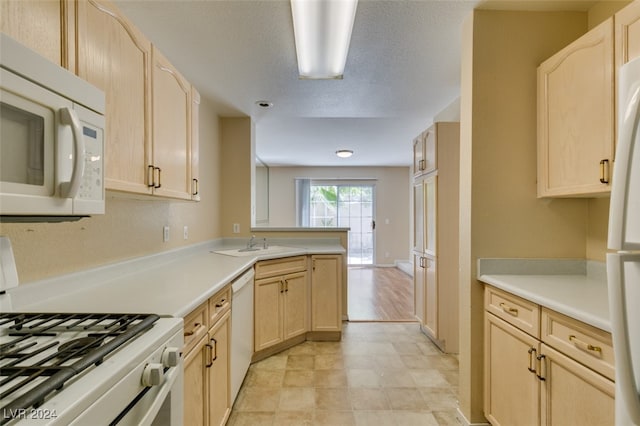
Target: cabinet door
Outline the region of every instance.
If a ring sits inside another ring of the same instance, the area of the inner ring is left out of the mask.
[[[209,343],[212,347],[212,358],[209,363],[208,371],[209,389],[209,426],[220,426],[225,424],[228,418],[231,409],[230,398],[230,350],[229,346],[230,328],[230,311],[227,312],[210,330],[209,335],[210,338]]]
[[[433,175],[424,180],[425,213],[424,221],[425,235],[425,243],[424,252],[432,256],[436,256],[437,252],[437,182],[438,176]]]
[[[189,169],[191,161],[191,86],[186,80],[154,46],[152,52],[153,126],[153,166],[155,170],[154,177],[154,194],[174,198],[191,199],[191,178]]]
[[[626,63],[640,56],[640,1],[634,1],[616,14],[614,18],[615,24],[615,36],[616,62],[617,68]]]
[[[430,256],[426,256],[423,262],[425,265],[425,274],[424,299],[425,313],[424,326],[427,332],[435,339],[439,339],[438,324],[438,316],[439,312],[438,293],[437,260],[436,258]]]
[[[311,257],[312,263],[311,291],[312,309],[311,318],[313,331],[342,331],[342,256],[338,255],[315,255]]]
[[[195,201],[200,201],[200,190],[199,167],[199,115],[200,95],[194,87],[192,87],[191,96],[192,101],[191,112],[191,164],[190,168],[191,176],[191,198]]]
[[[426,269],[425,271],[426,263],[425,264],[426,258],[423,257],[421,253],[414,253],[414,273],[413,277],[414,281],[414,314],[416,318],[421,325],[424,325],[425,321],[425,279]]]
[[[542,424],[551,426],[572,425],[614,425],[614,398],[615,386],[613,382],[542,343],[542,369],[541,374],[544,379],[542,383],[541,406]]]
[[[77,2],[78,62],[78,75],[106,93],[105,188],[150,195],[152,189],[147,185],[148,167],[151,163],[151,81],[150,77],[151,43],[120,12],[116,7],[106,1],[89,0]]]
[[[209,351],[206,345],[208,340],[207,336],[204,336],[185,357],[184,362],[184,424],[187,425],[206,425],[207,407],[207,402],[209,399],[208,384],[205,372],[209,359]]]
[[[254,306],[254,349],[256,352],[283,341],[283,304],[281,300],[284,292],[283,281],[281,277],[272,277],[255,281]]]
[[[541,64],[538,70],[538,197],[552,196],[583,195],[609,192],[614,146],[613,19],[610,18]]]
[[[434,124],[431,128],[426,131],[424,137],[424,158],[425,162],[424,173],[429,173],[434,171],[438,169],[437,158],[437,124]]]
[[[413,162],[414,176],[419,176],[423,173],[426,166],[425,153],[424,136],[424,132],[414,139],[413,144]]]
[[[284,276],[283,280],[284,288],[284,337],[285,340],[307,332],[308,330],[308,294],[307,272],[301,272],[299,273],[291,274]]]
[[[484,413],[487,419],[495,426],[502,425],[507,426],[531,426],[540,424],[540,382],[535,373],[528,369],[535,369],[535,358],[539,350],[539,344],[536,339],[510,325],[489,313],[485,312],[485,316],[484,403]]]
[[[420,252],[424,252],[425,238],[425,229],[424,225],[425,221],[425,201],[423,180],[414,183],[413,188],[414,216],[413,250]]]
[[[29,1],[19,0],[2,0],[0,4],[0,31],[10,36],[24,45],[40,54],[52,62],[64,67],[68,67],[67,60],[66,31],[67,26],[65,11],[71,6],[64,0],[33,0]]]

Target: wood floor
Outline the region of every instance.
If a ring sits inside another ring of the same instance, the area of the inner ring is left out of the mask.
[[[414,300],[413,281],[411,277],[397,268],[385,268],[350,266],[348,270],[348,315],[350,321],[415,321],[414,312]]]

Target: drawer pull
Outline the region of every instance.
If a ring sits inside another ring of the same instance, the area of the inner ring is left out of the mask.
[[[529,362],[528,371],[532,373],[536,374],[535,362],[534,360],[538,357],[535,355],[537,352],[535,348],[531,348],[528,350],[529,358]]]
[[[500,307],[501,307],[503,311],[513,316],[518,316],[518,309],[510,307],[505,303],[500,303]]]
[[[226,297],[225,299],[221,299],[218,304],[217,302],[215,305],[216,308],[220,308],[224,306],[226,302]]]
[[[582,341],[579,339],[574,335],[570,335],[569,340],[577,347],[585,351],[592,352],[596,352],[599,354],[603,353],[602,352],[602,348],[599,346],[595,346]]]
[[[538,362],[538,369],[539,373],[536,373],[537,378],[541,381],[545,381],[546,379],[546,355],[542,354],[536,357],[536,358]],[[545,372],[544,374],[542,373],[543,369],[543,365],[544,367]]]
[[[196,330],[203,326],[202,325],[201,323],[196,323],[195,322],[194,327],[191,331],[184,332],[183,334],[185,337],[192,336],[196,333]]]

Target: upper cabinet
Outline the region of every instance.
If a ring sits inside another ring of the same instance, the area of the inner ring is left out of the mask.
[[[622,65],[640,56],[640,1],[635,1],[617,13],[614,18],[615,32],[615,44],[616,66],[617,70]]]
[[[152,174],[154,194],[175,198],[191,199],[191,178],[189,168],[191,161],[191,86],[154,45],[152,49],[152,63],[153,133],[153,153]]]
[[[616,84],[618,71],[621,66],[640,55],[640,1],[636,0],[621,10],[613,17],[599,25],[541,64],[538,70],[538,197],[564,197],[606,195],[610,192],[615,148],[616,126]]]
[[[426,130],[414,139],[413,150],[413,154],[414,176],[418,176],[432,172],[437,169],[437,142],[436,144],[438,127],[436,122],[435,125]]]
[[[30,1],[18,0],[1,0],[0,5],[0,30],[51,61],[63,67],[73,70],[73,65],[69,62],[73,55],[66,40],[73,40],[72,33],[68,32],[72,29],[73,17],[72,2],[67,0],[34,0]]]
[[[153,189],[149,184],[147,166],[151,164],[151,75],[150,71],[151,59],[151,43],[119,11],[116,7],[106,2],[89,0],[77,2],[78,42],[78,76],[105,91],[106,101],[105,188],[141,194],[151,194]]]
[[[587,195],[610,192],[611,169],[614,149],[614,108],[613,19],[609,19],[584,35],[541,64],[538,70],[538,197]]]

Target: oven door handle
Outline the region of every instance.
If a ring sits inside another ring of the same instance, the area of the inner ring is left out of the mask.
[[[153,400],[147,409],[145,409],[145,415],[140,419],[136,419],[136,425],[141,426],[150,426],[153,422],[170,392],[177,387],[182,388],[182,372],[183,366],[180,362],[176,367],[172,367],[165,373],[163,383],[158,386],[159,392],[155,395]],[[110,423],[110,426],[121,424],[124,419],[123,424],[127,425],[131,423],[125,419],[129,412],[132,411],[140,400],[144,399],[146,393],[147,393],[155,387],[146,387],[139,395],[136,399],[136,403],[132,403],[122,411],[114,421]],[[178,415],[182,418],[182,413],[173,413],[172,411],[171,416]]]

